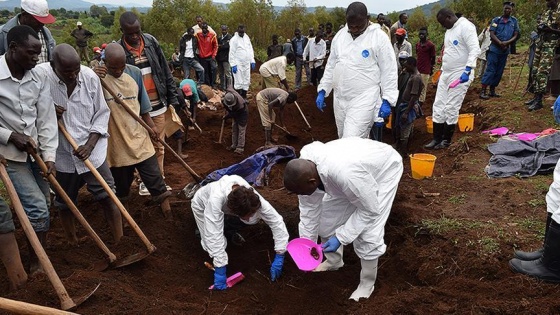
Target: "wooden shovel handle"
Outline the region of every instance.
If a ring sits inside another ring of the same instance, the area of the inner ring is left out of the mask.
[[[129,224],[136,233],[140,238],[146,247],[149,253],[155,252],[156,248],[147,238],[140,228],[133,219],[112,190],[101,175],[94,166],[89,159],[83,161],[84,163],[102,186],[116,205]],[[61,121],[59,119],[58,126],[60,131],[73,148],[75,150],[79,147],[75,141],[67,131]]]
[[[3,181],[17,216],[27,237],[35,252],[46,274],[54,288],[60,300],[62,309],[67,310],[75,308],[76,305],[69,295],[61,281],[40,242],[24,210],[20,200],[6,170],[4,165],[0,163],[0,177]]]
[[[101,80],[102,87],[113,97],[114,101],[120,105],[138,122],[146,129],[151,132],[152,129],[133,111],[129,108],[103,80]],[[158,138],[158,142],[165,146],[165,149],[172,153],[172,154],[186,170],[187,170],[197,183],[202,182],[202,177],[197,174],[166,142]]]
[[[308,128],[311,129],[311,127],[309,123],[306,118],[297,102],[294,102],[294,103],[296,106],[301,115],[305,122]]]
[[[218,143],[222,144],[223,135],[225,124],[225,120],[222,119],[222,122],[220,132],[219,139]]]
[[[77,313],[69,312],[47,307],[29,303],[9,299],[0,297],[0,309],[18,314],[41,315],[78,315]]]
[[[47,179],[51,184],[54,189],[59,195],[63,200],[79,222],[85,229],[88,234],[94,241],[99,248],[107,255],[110,262],[116,261],[116,256],[112,253],[93,229],[86,220],[73,202],[69,197],[64,190],[60,185],[53,174],[48,174]],[[41,158],[37,153],[32,153],[32,155],[42,171],[46,174],[49,169]]]

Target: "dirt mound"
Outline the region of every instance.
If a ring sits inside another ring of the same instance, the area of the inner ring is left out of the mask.
[[[283,275],[277,283],[270,283],[269,266],[274,255],[271,232],[266,225],[260,224],[241,231],[247,242],[243,247],[229,246],[228,274],[242,271],[247,278],[230,291],[214,292],[208,290],[214,274],[203,265],[203,261],[210,261],[194,234],[195,225],[188,202],[177,198],[172,199],[175,222],[165,222],[159,208],[144,205],[148,198],[134,195],[126,206],[143,231],[158,250],[143,261],[124,268],[97,272],[92,269],[95,262],[104,257],[90,240],[73,249],[67,246],[55,211],[47,251],[71,296],[79,296],[101,281],[101,288],[77,310],[83,314],[431,314],[560,314],[560,287],[535,281],[509,272],[507,264],[515,247],[536,248],[540,246],[545,217],[544,195],[551,180],[550,175],[523,180],[516,178],[494,180],[486,178],[483,170],[490,156],[485,146],[493,141],[478,131],[504,125],[519,131],[538,131],[552,126],[548,109],[528,114],[522,104],[520,94],[512,95],[513,82],[505,80],[499,90],[505,97],[484,102],[478,100],[478,83],[472,85],[462,111],[476,113],[475,132],[456,134],[451,149],[436,152],[437,162],[433,178],[418,181],[411,178],[409,162],[405,159],[405,170],[386,230],[387,253],[382,257],[375,291],[369,300],[357,303],[346,300],[359,282],[360,262],[349,245],[345,249],[345,266],[336,272],[302,273],[287,256]],[[231,128],[227,122],[224,134],[225,144],[217,144],[224,109],[200,111],[197,119],[204,132],[190,131],[187,149],[189,165],[202,175],[237,162],[244,158],[224,149],[230,142]],[[306,133],[303,120],[294,106],[286,108],[286,126],[298,138],[289,140],[275,130],[282,143],[294,146],[297,150],[313,140],[328,141],[337,138],[331,98],[327,98],[327,108],[323,114],[315,108],[315,88],[306,87],[298,91],[298,101],[313,129]],[[291,237],[296,237],[299,218],[296,196],[288,194],[282,187],[283,164],[273,167],[268,187],[257,189],[284,217]],[[0,268],[0,294],[5,297],[58,308],[58,300],[46,277],[33,278],[25,288],[15,292],[9,292],[4,268]],[[83,191],[78,207],[105,241],[111,238],[98,207],[87,193]],[[264,135],[253,99],[251,104],[245,157],[264,144]],[[191,176],[167,154],[166,182],[177,192],[192,180]],[[128,226],[120,246],[108,246],[120,257],[143,250],[143,245]],[[415,122],[415,133],[410,152],[423,152],[422,145],[431,139],[422,118]],[[430,115],[435,89],[430,87],[424,113]],[[24,258],[28,251],[20,228],[17,236]],[[440,193],[434,197],[423,193]],[[386,140],[391,137],[387,129]]]

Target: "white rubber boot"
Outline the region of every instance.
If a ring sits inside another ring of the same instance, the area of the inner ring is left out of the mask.
[[[330,271],[334,271],[344,266],[343,257],[343,245],[340,245],[336,252],[331,252],[323,253],[326,259],[325,261],[321,263],[318,267],[313,270],[315,272]],[[322,239],[323,244],[328,239]]]
[[[357,301],[361,298],[369,298],[373,291],[377,275],[378,259],[372,260],[365,260],[361,259],[361,265],[362,267],[360,275],[360,283],[356,290],[352,294],[349,299]]]

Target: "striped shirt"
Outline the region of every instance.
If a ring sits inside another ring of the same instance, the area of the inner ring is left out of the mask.
[[[42,31],[41,29],[41,31],[37,32],[39,39],[41,43],[42,49],[41,47],[41,52],[38,56],[39,59],[38,64],[44,63],[49,61],[48,56],[48,43]]]
[[[144,43],[141,37],[141,45],[137,48],[133,47],[124,41],[126,47],[134,57],[135,66],[139,68],[142,72],[143,77],[144,85],[149,97],[152,108],[150,115],[151,117],[155,117],[165,113],[167,111],[167,107],[163,105],[160,100],[159,96],[152,74],[152,69],[144,49]]]
[[[78,145],[85,145],[91,133],[97,133],[101,135],[89,158],[96,169],[106,160],[107,150],[108,126],[110,111],[105,100],[99,78],[94,71],[87,67],[82,65],[77,79],[78,83],[68,98],[67,93],[67,87],[58,77],[49,63],[44,63],[36,67],[49,84],[52,98],[55,104],[66,109],[62,117],[62,122],[69,133]],[[63,135],[59,133],[59,144],[56,153],[56,170],[65,173],[85,173],[90,171],[81,160],[73,155],[73,148]]]

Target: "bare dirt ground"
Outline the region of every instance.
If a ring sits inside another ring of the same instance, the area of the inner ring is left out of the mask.
[[[159,250],[143,261],[127,267],[99,272],[91,267],[104,256],[89,239],[76,248],[68,248],[55,210],[53,217],[47,252],[71,296],[80,296],[101,282],[99,290],[76,311],[83,314],[515,314],[560,314],[560,286],[540,282],[512,273],[507,264],[515,248],[534,249],[541,247],[546,208],[544,199],[552,175],[529,178],[488,179],[483,172],[490,156],[485,147],[494,140],[479,132],[492,127],[506,126],[518,131],[536,132],[554,126],[551,112],[547,107],[535,113],[526,113],[521,96],[526,80],[522,77],[517,93],[512,93],[523,56],[513,56],[513,70],[507,70],[500,88],[501,98],[480,102],[478,81],[472,85],[461,112],[476,113],[474,132],[455,134],[454,143],[448,150],[435,152],[437,159],[434,177],[420,181],[411,178],[409,160],[405,159],[405,170],[386,230],[385,241],[389,248],[381,260],[376,288],[370,299],[357,303],[347,300],[359,281],[360,264],[350,245],[345,248],[345,266],[337,272],[303,273],[297,269],[291,258],[287,257],[283,275],[276,284],[269,281],[269,265],[274,254],[271,233],[267,225],[261,224],[241,231],[247,241],[243,247],[230,246],[228,273],[242,271],[247,279],[225,292],[212,292],[207,289],[213,280],[213,273],[202,265],[204,261],[210,261],[194,234],[195,225],[189,202],[174,197],[171,202],[176,221],[165,222],[159,208],[144,205],[148,198],[134,195],[127,207],[143,231]],[[238,162],[243,158],[224,149],[230,142],[230,127],[226,128],[224,145],[217,144],[222,111],[200,111],[198,121],[205,133],[190,131],[187,149],[189,164],[201,175]],[[280,134],[280,142],[293,146],[298,150],[313,140],[328,141],[336,138],[331,97],[325,114],[315,109],[315,91],[311,86],[298,91],[299,103],[313,128],[312,135],[303,131],[304,124],[295,107],[287,108],[286,125],[299,139],[289,141]],[[297,237],[299,217],[296,197],[282,189],[283,164],[273,167],[268,187],[258,189],[285,219],[291,238]],[[58,299],[46,277],[42,276],[31,279],[26,287],[16,292],[9,292],[4,268],[0,268],[0,296],[58,308]],[[111,238],[97,205],[84,191],[78,206],[104,240]],[[255,103],[251,100],[246,152],[246,157],[265,142]],[[166,155],[166,177],[176,193],[193,179],[171,156]],[[142,244],[130,228],[126,228],[124,241],[117,246],[108,245],[119,257],[142,250]],[[424,119],[416,120],[414,139],[411,144],[411,152],[423,152],[422,145],[432,137],[426,131]],[[28,251],[21,228],[17,234],[24,261]],[[430,115],[435,88],[430,87],[424,113]],[[435,198],[422,193],[440,193]]]

